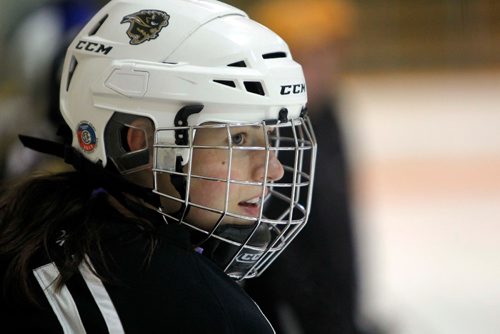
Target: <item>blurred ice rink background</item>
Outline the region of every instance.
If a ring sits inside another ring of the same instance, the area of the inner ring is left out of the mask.
[[[355,213],[357,225],[357,242],[361,260],[361,289],[362,313],[392,333],[409,334],[492,334],[500,332],[500,202],[500,70],[482,70],[459,72],[379,75],[351,77],[347,80],[342,95],[344,102],[342,117],[349,145],[355,184]]]

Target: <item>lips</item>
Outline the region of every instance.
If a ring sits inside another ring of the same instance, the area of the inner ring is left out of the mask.
[[[258,205],[261,199],[260,195],[251,199],[244,201],[243,201],[238,204],[246,206],[247,205]]]
[[[260,213],[261,206],[263,202],[263,198],[265,199],[269,192],[269,189],[265,188],[264,191],[263,197],[262,198],[262,193],[255,194],[253,197],[243,200],[238,203],[238,206],[243,209],[244,212],[248,215],[254,217],[258,217]]]
[[[251,216],[258,216],[260,212],[260,205],[262,201],[262,199],[260,196],[256,196],[247,200],[239,202],[238,205],[243,208],[244,211]]]

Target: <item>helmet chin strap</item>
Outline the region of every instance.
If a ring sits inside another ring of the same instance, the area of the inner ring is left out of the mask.
[[[71,165],[84,176],[88,179],[90,185],[95,188],[101,187],[119,199],[125,197],[120,193],[127,193],[142,199],[147,203],[156,208],[160,207],[160,196],[156,194],[150,189],[131,182],[109,169],[103,166],[101,161],[94,163],[85,158],[79,151],[72,147],[64,144],[33,137],[22,135],[18,136],[24,146],[33,150],[58,157],[63,158],[66,163]]]

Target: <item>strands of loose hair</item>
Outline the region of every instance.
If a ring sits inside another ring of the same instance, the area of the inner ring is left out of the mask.
[[[0,260],[7,265],[4,279],[3,290],[4,297],[15,291],[37,305],[33,288],[29,283],[32,267],[41,254],[56,264],[60,273],[59,278],[54,282],[56,289],[60,289],[78,270],[79,265],[86,260],[86,255],[91,254],[97,259],[97,266],[103,270],[93,272],[103,281],[118,281],[110,269],[101,240],[106,224],[105,213],[116,212],[106,199],[108,195],[102,193],[95,195],[87,179],[78,172],[65,172],[65,173],[35,176],[5,190],[0,198]],[[145,259],[145,265],[153,253],[157,241],[153,233],[150,233],[150,246]],[[155,231],[153,225],[141,219],[136,219],[135,223],[141,226],[141,230],[147,232]],[[61,236],[61,230],[68,232],[59,248],[53,247]]]

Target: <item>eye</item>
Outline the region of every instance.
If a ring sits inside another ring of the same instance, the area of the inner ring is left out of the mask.
[[[246,134],[242,132],[237,134],[236,134],[232,136],[232,143],[235,145],[243,145],[245,143],[246,135]]]

